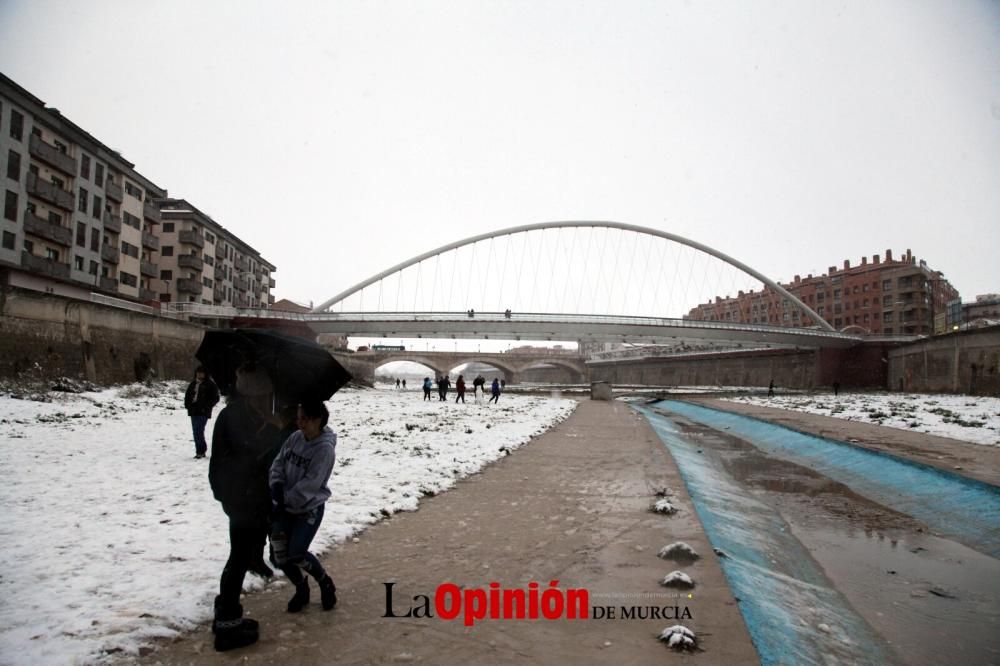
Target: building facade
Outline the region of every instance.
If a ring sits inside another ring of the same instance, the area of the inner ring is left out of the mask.
[[[274,284],[272,274],[276,267],[267,261],[255,250],[186,200],[166,198],[158,202],[163,223],[160,232],[162,258],[159,268],[159,300],[163,302],[185,302],[246,308],[268,308],[274,303],[274,296],[269,293]]]
[[[930,269],[924,260],[918,261],[908,249],[899,260],[893,259],[892,250],[886,250],[885,256],[873,255],[870,262],[863,256],[860,265],[853,266],[845,259],[842,270],[833,265],[821,276],[795,276],[793,282],[780,285],[799,299],[837,330],[868,335],[927,335],[945,332],[947,304],[960,296],[940,272]],[[800,309],[769,287],[760,291],[738,292],[736,297],[717,297],[714,302],[701,304],[692,309],[685,318],[695,320],[798,327],[814,326],[815,322]]]
[[[10,285],[89,300],[92,293],[154,305],[168,300],[248,307],[269,307],[275,267],[261,258],[259,253],[183,200],[169,199],[167,191],[136,171],[133,164],[5,76],[0,73],[0,174],[4,211],[0,223],[0,265]],[[193,212],[192,216],[174,215],[169,222],[172,231],[164,234],[162,207],[177,208],[178,201]]]

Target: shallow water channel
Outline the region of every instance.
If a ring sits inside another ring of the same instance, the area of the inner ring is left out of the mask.
[[[711,543],[727,555],[719,560],[737,599],[759,655],[763,663],[894,663],[917,664],[948,663],[987,664],[1000,662],[1000,489],[897,458],[802,433],[759,420],[677,401],[662,401],[649,406],[636,406],[674,456]]]

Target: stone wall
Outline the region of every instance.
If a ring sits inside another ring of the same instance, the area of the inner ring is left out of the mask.
[[[15,378],[27,375],[38,378],[72,377],[103,384],[132,382],[146,369],[151,370],[156,378],[165,379],[191,378],[196,362],[194,355],[203,335],[204,327],[171,319],[5,285],[0,292],[0,377]]]
[[[923,392],[962,393],[976,395],[1000,396],[1000,326],[946,334],[908,345],[889,352],[888,386],[892,390]]]

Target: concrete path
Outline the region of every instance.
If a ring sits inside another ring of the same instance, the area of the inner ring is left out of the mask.
[[[655,638],[673,619],[619,619],[623,608],[688,608],[692,619],[682,622],[698,633],[703,653],[694,657],[706,663],[731,664],[757,663],[757,658],[737,607],[670,456],[645,421],[623,403],[584,401],[571,417],[532,442],[441,495],[423,500],[417,513],[400,514],[363,532],[358,543],[345,543],[328,553],[324,562],[336,579],[340,601],[334,612],[321,612],[314,585],[314,602],[303,614],[287,615],[284,607],[292,592],[286,584],[273,584],[243,600],[249,615],[261,622],[261,641],[255,646],[222,654],[214,652],[209,627],[161,647],[144,661],[165,664],[271,663],[294,664],[381,664],[385,663],[476,664],[640,664],[682,662],[693,657],[671,651]],[[468,628],[459,619],[386,617],[386,582],[394,582],[394,613],[404,615],[414,595],[433,597],[438,586],[446,582],[484,590],[495,580],[505,588],[525,589],[532,580],[545,589],[551,580],[559,580],[559,589],[588,589],[591,606],[614,606],[617,619],[555,620],[483,620]],[[675,540],[687,541],[703,556],[692,565],[679,565],[657,558],[658,549]],[[655,489],[665,486],[673,490],[681,512],[672,518],[650,512]],[[697,583],[692,596],[661,587],[657,582],[675,568],[687,572]]]

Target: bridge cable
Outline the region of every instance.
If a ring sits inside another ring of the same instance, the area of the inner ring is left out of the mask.
[[[635,270],[637,245],[637,235],[633,233],[629,235],[631,241],[632,252],[626,266],[624,288],[625,286],[625,297],[623,300],[624,306],[622,314],[626,314],[630,311],[641,312],[638,307],[633,311],[629,306],[629,301],[634,291],[638,296],[643,286],[641,285],[637,288],[633,289],[633,278]]]
[[[651,247],[652,243],[644,243],[646,254],[646,259],[641,274],[642,277],[647,277],[649,274],[649,263],[652,252]],[[645,288],[643,291],[643,297],[640,301],[639,305],[639,309],[641,312],[643,300],[647,291]],[[655,302],[650,310],[655,313]]]
[[[588,241],[583,263],[585,268],[589,262],[589,257],[595,227],[590,227],[588,230]],[[584,289],[586,285],[586,281],[583,276],[581,276],[580,283],[580,291],[577,298],[577,304],[575,308],[577,314],[581,312],[581,304]]]
[[[620,230],[618,236],[618,243],[615,250],[615,261],[614,266],[609,277],[613,280],[617,275],[620,258],[622,241],[624,236],[624,231]],[[610,312],[613,298],[612,288],[608,285],[608,304],[605,312]]]
[[[503,300],[503,295],[507,276],[507,272],[509,268],[508,260],[511,241],[511,235],[507,234],[506,237],[506,244],[504,252],[504,259],[502,263],[503,268],[502,269],[499,287],[499,298],[502,306],[504,305]]]
[[[564,287],[561,302],[561,306],[565,314],[567,307],[567,300],[569,284],[572,280],[572,272],[574,251],[576,246],[576,242],[578,234],[571,231],[570,234],[571,241],[566,256],[566,276],[564,282]]]
[[[487,254],[487,262],[485,276],[486,274],[486,279],[484,280],[480,277],[482,284],[481,298],[480,302],[485,304],[486,300],[486,291],[489,280],[490,270],[492,264],[493,244],[493,237],[489,241],[489,250]],[[475,268],[477,267],[473,267],[473,273],[479,275],[482,273]]]

